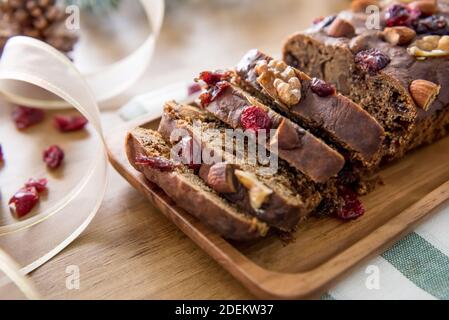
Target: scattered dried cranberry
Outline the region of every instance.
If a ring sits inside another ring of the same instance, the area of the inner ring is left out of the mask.
[[[9,206],[11,211],[16,214],[19,218],[23,217],[29,213],[36,205],[39,201],[39,193],[35,187],[24,187],[17,192],[9,201]]]
[[[86,126],[88,122],[87,119],[82,116],[68,116],[58,115],[54,117],[54,124],[57,129],[61,132],[72,132],[77,131],[82,129]]]
[[[401,26],[412,26],[419,18],[422,14],[420,10],[411,8],[406,5],[402,4],[394,4],[388,8],[386,14],[385,19],[386,17],[386,23],[388,27]]]
[[[222,81],[229,80],[232,74],[228,71],[222,72],[224,71],[217,71],[213,72],[209,71],[205,71],[200,73],[199,79],[203,81],[209,86],[214,86],[218,83]]]
[[[252,130],[256,132],[260,130],[270,130],[272,127],[272,122],[267,112],[256,106],[249,106],[243,111],[241,116],[240,121],[242,125],[245,130]]]
[[[62,163],[64,159],[64,151],[59,147],[55,145],[53,145],[44,151],[43,155],[43,159],[45,163],[46,163],[48,168],[53,169],[57,169]]]
[[[200,84],[198,83],[193,83],[188,86],[188,96],[191,96],[201,91],[202,89]]]
[[[325,97],[336,94],[336,90],[333,85],[328,83],[323,80],[317,78],[313,78],[311,84],[311,90],[316,94],[321,97]]]
[[[340,191],[340,195],[343,199],[345,203],[344,204],[341,210],[337,212],[337,216],[344,220],[351,220],[356,219],[364,215],[365,209],[362,203],[355,192],[348,188],[345,188]]]
[[[449,35],[449,22],[447,18],[443,16],[437,16],[433,15],[415,22],[414,27],[417,33],[420,34],[443,35]]]
[[[199,98],[201,102],[201,106],[204,108],[206,107],[217,98],[228,88],[231,86],[229,82],[221,81],[223,82],[219,82],[212,87],[207,91],[201,94]]]
[[[376,48],[371,49],[362,51],[357,54],[354,61],[358,64],[361,69],[367,72],[372,75],[376,74],[379,71],[386,67],[392,60],[385,54]]]
[[[137,155],[135,161],[136,164],[150,167],[154,169],[157,169],[161,171],[173,171],[175,167],[175,164],[171,161],[164,158],[158,157],[151,157],[144,155]]]
[[[30,188],[34,187],[37,191],[39,193],[41,193],[47,191],[47,186],[48,180],[46,179],[35,179],[31,178],[33,179],[29,179],[25,185],[25,188]]]
[[[32,108],[21,106],[19,106],[14,109],[12,113],[12,117],[16,125],[19,130],[23,130],[28,128],[43,121],[45,117],[45,113],[43,110]]]
[[[4,162],[4,157],[2,147],[0,143],[0,164]]]

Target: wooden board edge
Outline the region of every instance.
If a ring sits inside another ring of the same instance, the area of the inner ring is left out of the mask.
[[[239,252],[220,236],[210,231],[207,227],[203,226],[187,213],[179,214],[178,210],[184,211],[178,208],[174,208],[169,202],[151,189],[146,190],[143,186],[145,182],[143,177],[137,177],[141,173],[132,174],[130,170],[134,170],[131,166],[125,167],[117,158],[107,142],[108,156],[113,167],[135,188],[149,198],[151,202],[195,243],[237,279],[251,292],[261,299],[305,299],[316,298],[361,264],[382,253],[407,234],[420,222],[449,198],[449,181],[439,187],[389,221],[389,223],[381,226],[359,241],[316,268],[302,273],[282,273],[266,269],[259,266]],[[133,126],[127,125],[116,130],[115,139],[120,136],[124,139],[127,132],[139,123],[133,121]],[[353,257],[356,251],[356,258]]]

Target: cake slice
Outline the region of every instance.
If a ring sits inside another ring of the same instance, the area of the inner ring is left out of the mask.
[[[328,188],[326,193],[318,193],[318,188],[300,173],[290,169],[285,163],[279,162],[277,168],[270,168],[269,164],[254,163],[248,154],[249,150],[247,145],[243,148],[235,147],[234,138],[227,140],[226,131],[227,127],[216,119],[212,118],[202,110],[192,106],[168,102],[165,107],[158,131],[164,139],[173,145],[176,154],[187,149],[189,155],[195,153],[191,158],[184,162],[190,163],[196,158],[195,166],[198,176],[210,187],[226,199],[245,211],[271,226],[284,231],[289,231],[295,228],[299,222],[313,213],[323,200],[323,196],[329,198],[332,191],[336,209],[338,197],[336,188]],[[214,155],[209,160],[205,155]],[[199,146],[193,152],[193,145]],[[232,149],[226,148],[231,144]]]
[[[247,91],[260,99],[267,105],[287,116],[337,148],[351,160],[360,161],[363,166],[367,168],[375,167],[379,164],[381,156],[381,148],[385,135],[383,128],[372,116],[351,100],[336,92],[333,86],[317,78],[312,79],[307,75],[292,67],[288,66],[282,61],[276,60],[254,48],[246,54],[236,68],[236,83]]]
[[[309,132],[287,118],[274,111],[246,92],[242,90],[230,82],[230,73],[223,73],[203,72],[199,78],[207,84],[207,90],[200,96],[202,107],[232,128],[253,131],[275,130],[275,136],[268,135],[266,148],[275,152],[271,146],[276,146],[278,156],[316,183],[324,183],[330,179],[337,176],[344,166],[345,162],[343,155]]]
[[[382,125],[386,133],[386,138],[383,144],[384,153],[383,157],[386,162],[402,157],[404,153],[423,144],[430,143],[446,135],[449,129],[449,72],[449,2],[441,1],[415,1],[411,3],[390,3],[386,5],[378,4],[380,10],[380,29],[372,28],[373,15],[367,14],[360,0],[349,10],[343,12],[336,16],[325,18],[306,31],[292,35],[284,44],[283,57],[285,62],[315,77],[321,78],[336,85],[339,91],[358,103]]]
[[[226,238],[234,240],[244,241],[259,238],[265,236],[269,230],[269,226],[258,219],[237,208],[233,203],[226,200],[221,197],[204,183],[189,167],[174,163],[170,157],[170,146],[166,144],[158,132],[141,128],[136,128],[128,134],[126,141],[126,150],[128,158],[133,167],[144,174],[147,179],[158,186],[181,208],[185,210]]]

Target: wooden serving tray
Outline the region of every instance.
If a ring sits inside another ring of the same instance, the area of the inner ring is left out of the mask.
[[[252,293],[261,298],[290,299],[317,298],[340,278],[364,261],[383,252],[405,235],[449,197],[449,137],[431,146],[415,151],[399,162],[384,169],[380,174],[386,184],[362,199],[367,209],[366,215],[355,221],[345,222],[332,218],[312,218],[301,225],[295,235],[295,242],[285,245],[275,236],[246,243],[228,242],[181,209],[159,188],[145,179],[143,175],[132,168],[125,155],[124,142],[127,131],[139,125],[151,128],[157,128],[159,119],[150,122],[143,118],[115,132],[107,138],[110,160],[115,169],[134,187],[139,190],[176,225],[199,246],[248,288]]]

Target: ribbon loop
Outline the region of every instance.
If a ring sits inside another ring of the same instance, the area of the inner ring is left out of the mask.
[[[0,226],[0,248],[13,255],[21,271],[15,270],[8,257],[0,252],[0,270],[21,288],[26,287],[26,279],[17,276],[28,273],[39,267],[57,254],[81,234],[93,219],[102,202],[107,184],[107,170],[108,164],[98,104],[122,93],[138,80],[149,64],[162,23],[164,8],[164,0],[140,0],[147,15],[152,33],[142,45],[129,56],[97,73],[91,74],[81,74],[72,62],[65,56],[50,46],[40,41],[26,37],[15,37],[9,40],[4,49],[0,65],[0,91],[9,102],[27,106],[53,110],[68,107],[75,108],[87,118],[94,132],[93,137],[87,141],[92,152],[89,156],[82,170],[84,176],[78,179],[72,189],[51,204],[50,208],[25,220]],[[27,250],[18,250],[25,244]],[[31,292],[27,297],[35,298]]]

